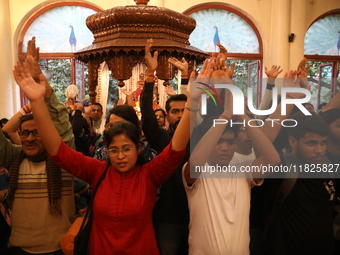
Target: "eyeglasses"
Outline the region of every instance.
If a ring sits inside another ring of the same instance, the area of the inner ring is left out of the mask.
[[[103,110],[99,109],[93,109],[90,111],[94,112],[98,112],[99,113]]]
[[[118,155],[121,151],[123,155],[128,156],[129,156],[133,154],[133,150],[134,148],[135,150],[136,146],[132,147],[123,147],[122,149],[112,148],[114,149],[110,149],[109,148],[108,153],[110,157],[114,157],[118,156]]]
[[[20,131],[19,136],[24,139],[29,137],[30,133],[31,135],[31,132],[34,137],[40,137],[39,133],[38,133],[37,129],[32,129],[34,130],[24,130]]]

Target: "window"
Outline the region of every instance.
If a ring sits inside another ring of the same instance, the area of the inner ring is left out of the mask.
[[[192,17],[196,20],[196,27],[190,36],[189,39],[191,45],[200,49],[211,53],[220,51],[216,45],[219,41],[228,51],[228,57],[227,64],[236,63],[234,75],[234,81],[241,89],[246,96],[248,87],[253,87],[253,103],[255,107],[259,105],[261,98],[261,91],[262,87],[260,82],[262,61],[262,42],[258,31],[252,21],[242,13],[223,4],[202,4],[191,8],[184,13]]]
[[[340,52],[340,11],[328,13],[318,18],[309,28],[306,33],[304,43],[304,53],[311,67],[309,74],[308,80],[311,87],[312,96],[311,101],[316,110],[319,104],[326,102],[326,103],[339,92],[340,88],[339,66]]]
[[[36,38],[36,46],[40,48],[40,59],[39,63],[44,73],[47,77],[53,89],[55,90],[58,97],[61,102],[66,102],[64,93],[68,85],[73,84],[77,85],[80,92],[79,99],[83,100],[87,91],[86,81],[87,66],[80,62],[75,61],[72,53],[93,43],[93,36],[91,32],[86,26],[85,22],[87,17],[101,10],[88,4],[62,2],[64,3],[57,3],[47,6],[40,10],[28,20],[25,26],[22,30],[19,43],[18,53],[25,56],[27,49],[27,43],[34,35]],[[23,97],[21,103],[26,104]]]

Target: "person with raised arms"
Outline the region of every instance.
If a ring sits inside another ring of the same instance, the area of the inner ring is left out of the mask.
[[[142,250],[144,254],[159,254],[152,223],[152,210],[154,206],[157,189],[164,181],[172,175],[182,160],[185,154],[190,135],[190,116],[197,113],[190,114],[189,107],[197,107],[197,103],[190,105],[190,99],[188,99],[186,108],[170,143],[158,156],[148,163],[143,165],[139,164],[139,153],[141,149],[139,133],[136,126],[127,121],[121,121],[113,125],[105,135],[109,156],[109,162],[100,161],[82,154],[66,146],[55,129],[44,102],[45,82],[43,75],[40,76],[40,83],[36,83],[31,77],[26,63],[18,62],[13,72],[17,82],[22,90],[30,101],[37,126],[37,131],[51,159],[65,170],[95,187],[98,180],[108,166],[107,173],[98,190],[93,205],[93,220],[89,243],[89,254],[140,254]]]

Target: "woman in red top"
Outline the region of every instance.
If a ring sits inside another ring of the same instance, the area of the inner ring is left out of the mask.
[[[174,172],[184,157],[191,130],[193,125],[190,125],[190,109],[197,108],[199,102],[192,100],[190,106],[190,97],[188,96],[187,106],[170,144],[155,158],[149,163],[142,165],[138,164],[138,154],[141,148],[138,133],[135,126],[129,122],[124,121],[116,123],[109,131],[105,137],[109,153],[109,169],[96,194],[93,207],[93,221],[89,245],[90,255],[106,254],[146,254],[150,255],[159,254],[154,234],[151,217],[156,195],[157,188]],[[94,186],[102,174],[108,163],[88,157],[66,146],[61,139],[50,118],[44,99],[47,81],[44,76],[40,75],[40,83],[35,83],[29,72],[27,64],[18,62],[13,72],[16,80],[22,90],[31,103],[32,111],[37,124],[37,129],[46,150],[54,161],[67,171]],[[157,66],[157,52],[151,58],[150,50],[152,43],[152,39],[147,41],[146,52],[146,58],[149,72],[146,79],[151,81]]]

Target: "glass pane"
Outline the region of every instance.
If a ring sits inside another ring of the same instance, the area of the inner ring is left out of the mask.
[[[85,93],[85,70],[85,66],[83,62],[76,61],[75,65],[76,69],[76,86],[78,87],[79,91],[79,96],[81,100],[84,100],[85,98],[85,94],[87,95],[89,93]],[[87,69],[87,65],[86,64],[86,69]],[[89,97],[86,98],[89,99]],[[87,85],[86,88],[88,87]],[[86,71],[87,74],[87,70]]]
[[[248,91],[248,64],[249,64],[255,61],[254,60],[236,59],[228,59],[227,61],[227,65],[230,67],[232,63],[235,63],[235,67],[234,71],[233,80],[236,86],[240,88],[245,96],[247,95]]]
[[[196,20],[196,27],[189,37],[190,44],[195,47],[207,52],[218,52],[219,50],[215,43],[220,42],[231,53],[259,53],[259,43],[256,34],[251,26],[242,18],[234,13],[221,9],[209,8],[211,9],[206,9],[200,10],[189,15]]]
[[[308,75],[308,82],[310,86],[311,84],[311,98],[310,103],[312,103],[314,107],[314,109],[317,109],[318,105],[325,102],[328,103],[330,99],[330,95],[331,73],[331,63],[327,62],[311,61],[309,61],[306,63],[311,65]],[[322,69],[321,66],[327,64],[329,65],[323,67]],[[319,71],[321,67],[321,77],[320,78],[320,73]],[[320,81],[321,89],[319,89],[319,88],[319,83]]]
[[[340,90],[340,62],[337,63],[338,66],[337,77],[335,77],[336,87],[335,94],[339,92]]]
[[[87,17],[97,12],[86,7],[76,6],[60,6],[49,10],[37,17],[29,27],[24,37],[23,42],[22,52],[27,52],[27,42],[34,36],[36,37],[37,47],[40,47],[40,53],[63,52],[73,52],[91,45],[94,39],[91,31],[87,27],[85,22]]]
[[[328,66],[320,66],[319,80],[318,93],[319,97],[319,101],[320,103],[325,102],[329,102],[329,101],[331,97],[331,93],[332,75],[332,66],[330,65],[326,65]]]
[[[253,105],[256,109],[257,105],[257,99],[258,77],[258,64],[257,62],[253,64],[249,64],[250,73],[249,74],[249,82],[248,87],[251,87],[252,89],[252,99]]]
[[[304,54],[309,55],[340,55],[340,39],[339,35],[340,31],[340,13],[335,15],[331,15],[321,19],[312,24],[306,33],[304,43]]]
[[[70,60],[68,59],[41,59],[40,61],[39,59],[39,64],[50,85],[55,92],[57,96],[61,103],[65,103],[66,102],[66,98],[65,93],[66,89],[71,83],[71,77]]]
[[[112,78],[111,72],[110,70],[109,81],[109,89],[107,103],[107,109],[111,109],[118,101],[119,93],[118,80]]]

